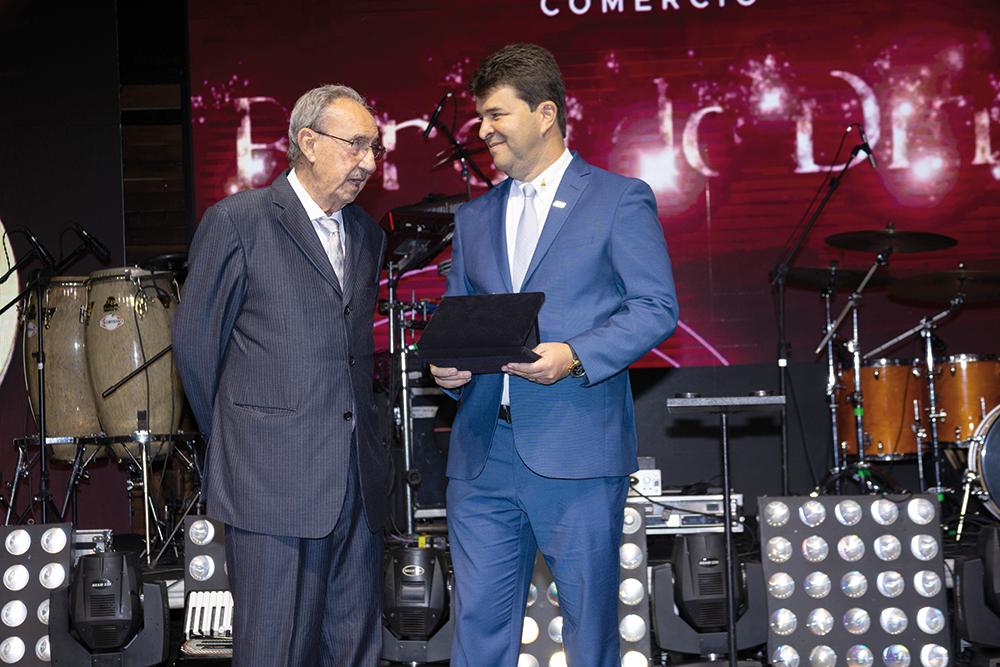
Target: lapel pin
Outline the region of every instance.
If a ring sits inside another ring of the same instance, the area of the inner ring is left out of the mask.
[[[554,200],[552,205],[557,208],[565,208],[566,206],[566,202],[559,200]]]

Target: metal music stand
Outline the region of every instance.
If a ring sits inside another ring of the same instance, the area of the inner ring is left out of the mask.
[[[669,413],[700,413],[719,414],[721,431],[723,490],[727,519],[724,523],[727,596],[727,629],[730,667],[738,667],[734,591],[734,559],[732,535],[732,519],[727,516],[732,510],[729,462],[728,419],[730,414],[745,412],[761,412],[772,411],[779,412],[784,409],[786,402],[785,396],[753,395],[749,396],[678,398],[668,398],[666,404]]]

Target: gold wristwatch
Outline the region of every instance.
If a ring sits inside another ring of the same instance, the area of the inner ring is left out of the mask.
[[[573,377],[579,378],[584,376],[586,372],[581,361],[572,345],[566,343],[570,349],[572,354],[572,361],[568,368],[568,373]]]

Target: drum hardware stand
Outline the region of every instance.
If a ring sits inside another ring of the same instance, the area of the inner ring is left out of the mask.
[[[412,535],[414,531],[414,508],[413,491],[410,475],[413,457],[412,444],[413,430],[409,389],[409,377],[407,351],[405,341],[404,305],[397,299],[398,283],[401,276],[396,263],[390,261],[388,265],[387,286],[389,338],[389,353],[394,367],[398,358],[398,377],[400,384],[398,393],[394,392],[400,404],[395,410],[394,420],[401,437],[403,453],[404,475],[403,485],[406,516],[406,535]]]
[[[71,512],[71,521],[74,526],[78,524],[78,510],[77,489],[80,480],[89,478],[86,468],[97,456],[100,450],[95,450],[86,461],[83,460],[86,444],[78,441],[76,448],[76,452],[72,466],[69,482],[67,486],[67,491],[62,508],[61,514],[64,518],[69,508]]]
[[[967,514],[969,500],[970,500],[972,484],[976,481],[976,476],[966,469],[963,482],[963,495],[956,532],[956,542],[961,542],[964,526],[965,518]]]
[[[926,491],[926,487],[923,455],[924,453],[923,448],[927,433],[921,422],[921,412],[918,400],[913,400],[913,407],[914,421],[911,428],[915,436],[917,452],[917,462],[919,491],[922,493]]]
[[[197,438],[181,437],[183,433],[173,434],[174,446],[171,451],[182,459],[189,469],[194,469],[198,485],[198,489],[170,530],[165,532],[169,525],[167,519],[160,518],[149,490],[149,485],[151,462],[148,453],[149,443],[164,440],[171,436],[151,435],[148,430],[138,429],[130,439],[142,446],[140,458],[136,458],[130,450],[126,451],[134,467],[141,470],[142,480],[128,481],[128,490],[132,491],[138,482],[143,488],[145,515],[145,555],[147,566],[155,567],[167,549],[173,547],[175,556],[179,557],[180,553],[173,540],[183,525],[184,520],[195,508],[199,514],[204,513],[205,502],[201,489],[202,469],[198,462],[196,443]],[[160,549],[153,558],[152,551],[154,543],[150,530],[151,522],[156,531],[156,538],[160,543]],[[191,458],[185,456],[178,446],[178,441],[184,442],[191,451]]]
[[[928,417],[932,460],[935,486],[926,490],[940,495],[951,490],[943,487],[941,475],[941,452],[938,433],[938,422],[947,415],[938,411],[935,375],[935,361],[932,340],[933,331],[938,323],[954,314],[964,304],[964,295],[960,293],[952,297],[948,308],[930,318],[924,317],[919,324],[869,352],[865,358],[869,358],[881,353],[918,334],[924,341],[924,363],[927,373],[928,395]],[[921,474],[921,486],[924,478]]]
[[[438,128],[452,146],[451,152],[434,167],[456,160],[460,162],[461,168],[461,177],[465,181],[467,198],[472,200],[471,187],[471,176],[470,169],[489,189],[494,187],[491,179],[487,177],[472,159],[468,150],[459,142],[450,129],[440,121],[440,109],[451,95],[450,91],[439,104],[439,112],[433,115],[424,133],[424,139],[428,137],[431,129]]]
[[[880,492],[879,476],[874,473],[866,458],[863,421],[864,405],[861,377],[861,363],[859,310],[863,291],[878,269],[887,266],[891,250],[887,248],[877,254],[867,273],[848,298],[848,302],[833,322],[829,323],[829,298],[827,305],[827,329],[823,338],[814,351],[814,355],[819,355],[826,348],[831,371],[833,362],[832,342],[839,328],[850,311],[852,318],[852,337],[848,342],[848,349],[852,355],[854,375],[854,390],[850,397],[854,412],[855,434],[858,451],[858,461],[852,465],[847,464],[846,446],[843,453],[843,467],[839,469],[835,468],[828,482],[819,487],[825,489],[828,483],[833,481],[839,494],[839,481],[849,475],[870,493]],[[833,431],[837,437],[836,416],[836,408],[830,411],[834,422]],[[835,463],[838,459],[836,450],[841,444],[835,439]]]
[[[806,239],[828,203],[840,185],[847,171],[859,153],[863,150],[863,146],[859,145],[854,147],[840,172],[829,181],[826,192],[792,247],[787,249],[780,261],[773,269],[771,275],[771,286],[775,291],[777,303],[778,337],[777,364],[779,371],[779,382],[778,393],[783,396],[787,396],[788,372],[788,364],[790,353],[790,346],[786,336],[785,293],[787,276]],[[783,404],[780,409],[781,433],[781,483],[782,495],[789,495],[787,406]],[[820,349],[828,342],[825,337]],[[833,336],[832,329],[826,336]],[[834,445],[838,444],[835,438]]]
[[[846,443],[842,450],[838,429],[837,418],[838,407],[836,393],[838,382],[834,360],[834,343],[836,336],[829,336],[827,343],[827,359],[828,371],[826,395],[830,413],[831,429],[833,448],[833,471],[838,473],[841,469],[841,462],[846,463]],[[832,325],[832,313],[831,304],[835,288],[831,285],[820,292],[824,301],[825,319],[825,331],[830,332]],[[835,483],[835,492],[838,496],[841,492],[841,485],[839,477]],[[836,273],[836,262],[832,262],[831,267],[831,274]]]

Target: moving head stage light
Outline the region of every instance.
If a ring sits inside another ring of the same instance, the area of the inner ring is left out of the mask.
[[[717,532],[676,536],[671,561],[654,567],[652,573],[654,630],[657,644],[661,649],[706,657],[728,654],[728,612],[725,567],[725,545],[723,536]],[[760,646],[766,642],[766,602],[762,568],[759,562],[734,560],[734,599],[736,611],[735,633],[737,650]]]
[[[397,547],[386,550],[383,589],[383,638],[382,659],[398,662],[421,663],[442,661],[449,658],[453,632],[453,622],[449,612],[451,593],[450,571],[444,553],[434,548]]]
[[[70,590],[54,591],[51,597],[50,632],[53,665],[105,667],[145,667],[163,662],[168,658],[167,597],[163,583],[147,583],[140,585],[134,564],[121,553],[109,552],[82,556],[72,574]]]

